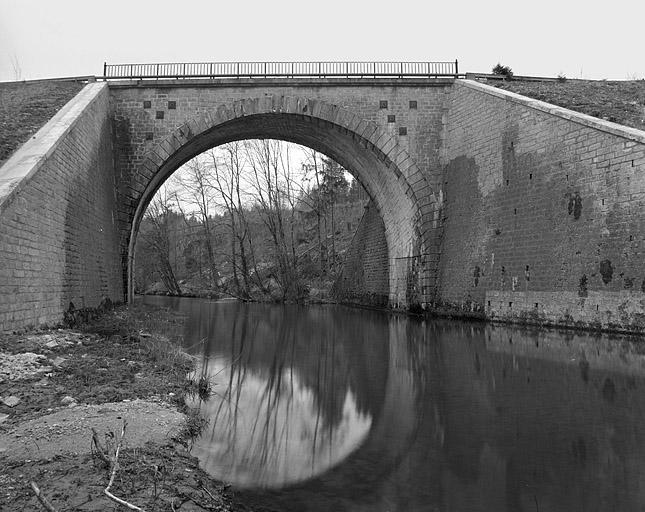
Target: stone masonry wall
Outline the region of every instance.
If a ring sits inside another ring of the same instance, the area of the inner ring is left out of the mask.
[[[118,182],[120,243],[124,266],[131,263],[128,259],[131,230],[137,209],[150,183],[154,183],[157,169],[179,152],[176,144],[183,144],[192,135],[176,134],[184,127],[187,134],[202,129],[203,117],[217,120],[222,104],[231,110],[243,108],[234,103],[251,98],[278,102],[276,111],[282,111],[281,98],[306,98],[316,102],[308,112],[291,116],[307,124],[306,128],[293,125],[286,130],[291,140],[307,145],[308,140],[337,151],[333,158],[348,157],[342,164],[354,172],[370,192],[386,222],[386,236],[396,242],[388,245],[400,255],[411,256],[421,250],[416,240],[402,236],[404,223],[413,222],[423,240],[433,240],[438,217],[428,199],[441,176],[440,154],[445,106],[452,80],[420,81],[286,80],[226,80],[213,84],[178,82],[110,83],[111,106],[115,130],[115,152]],[[342,119],[354,119],[346,127],[340,118],[334,130],[323,122],[335,107],[343,110]],[[434,287],[434,274],[429,277],[422,270],[419,274],[426,294]],[[400,171],[373,149],[380,141],[388,158],[400,165]],[[365,142],[376,126],[382,129],[385,136]],[[412,202],[419,208],[419,223],[408,210]],[[390,291],[396,303],[401,299],[393,284]],[[267,137],[274,133],[280,132],[267,129]],[[284,108],[290,108],[291,102],[287,101]],[[249,108],[255,108],[253,102],[248,102]],[[285,124],[287,120],[274,121]]]
[[[343,303],[348,303],[384,307],[388,306],[389,292],[389,272],[387,243],[385,237],[385,227],[374,205],[371,201],[366,207],[351,244],[347,251],[344,259],[342,272],[335,283],[331,291],[333,297]]]
[[[457,80],[452,84],[338,83],[238,82],[210,87],[134,84],[90,84],[0,168],[0,331],[59,321],[71,301],[77,308],[97,306],[105,296],[117,302],[124,298],[123,271],[127,264],[129,238],[135,210],[160,168],[153,162],[182,161],[171,154],[185,143],[172,138],[196,128],[195,116],[218,117],[217,106],[245,98],[315,98],[311,108],[332,109],[338,106],[355,118],[346,126],[336,125],[332,134],[323,112],[272,118],[265,134],[308,126],[303,141],[325,140],[323,146],[347,155],[385,203],[370,205],[350,250],[339,293],[343,299],[371,303],[392,302],[392,283],[403,275],[403,295],[409,294],[407,278],[416,275],[424,255],[417,255],[414,247],[391,247],[392,231],[411,219],[411,204],[420,197],[426,201],[412,219],[419,233],[441,233],[438,286],[430,307],[452,313],[478,315],[488,319],[645,332],[645,133],[466,80]],[[373,122],[386,132],[376,140],[369,139]],[[433,208],[422,193],[432,188]],[[202,141],[210,141],[206,127]],[[440,220],[435,204],[442,205]]]
[[[190,81],[184,81],[177,87],[177,82],[133,83],[125,84],[111,83],[111,108],[115,123],[117,160],[120,183],[125,187],[138,188],[140,167],[146,156],[156,145],[180,126],[206,112],[215,112],[220,105],[232,105],[235,101],[272,95],[279,96],[313,98],[348,109],[367,122],[372,122],[383,128],[396,139],[399,146],[408,152],[422,171],[426,172],[432,187],[440,182],[440,159],[442,123],[446,101],[452,80],[412,82],[387,80],[383,83],[347,80],[326,82],[321,80],[308,81],[298,80],[231,81],[209,86],[190,86]]]
[[[440,270],[440,289],[436,306],[455,313],[475,312],[492,319],[638,331],[645,329],[645,133],[469,81],[456,81],[452,91],[447,118],[443,159],[444,234]]]
[[[0,331],[60,322],[71,301],[76,308],[96,307],[104,297],[120,302],[123,298],[115,216],[114,180],[108,88],[105,84],[93,83],[88,85],[0,168]]]

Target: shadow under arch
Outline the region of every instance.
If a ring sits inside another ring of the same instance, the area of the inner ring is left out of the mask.
[[[125,281],[128,302],[132,301],[134,292],[133,276],[135,243],[141,220],[149,203],[158,189],[169,176],[185,163],[206,150],[230,142],[247,139],[278,139],[307,146],[332,158],[352,173],[366,188],[384,222],[389,264],[389,295],[391,304],[407,305],[406,287],[401,285],[409,280],[405,267],[395,264],[400,260],[425,254],[435,243],[432,230],[422,228],[422,223],[428,219],[437,224],[439,209],[435,196],[424,175],[405,149],[400,147],[396,139],[373,122],[365,120],[347,109],[315,99],[283,96],[266,96],[258,98],[242,99],[202,113],[175,129],[163,140],[148,152],[144,160],[138,167],[137,174],[145,183],[143,191],[127,199],[131,205],[137,205],[131,218],[127,251],[124,256],[126,270]],[[425,280],[429,269],[422,269],[414,279]]]

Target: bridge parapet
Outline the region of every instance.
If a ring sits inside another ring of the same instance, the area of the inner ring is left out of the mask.
[[[71,301],[76,308],[96,307],[105,297],[117,302],[123,298],[119,269],[118,238],[115,222],[114,183],[108,87],[103,83],[93,83],[86,86],[0,168],[0,331],[60,322]]]

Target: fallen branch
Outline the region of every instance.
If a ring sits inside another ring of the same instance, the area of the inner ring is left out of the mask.
[[[209,495],[211,499],[215,502],[216,500],[213,494],[203,485],[201,485],[202,489]]]
[[[112,467],[110,479],[108,484],[103,493],[110,499],[132,510],[143,512],[146,512],[141,508],[136,506],[116,496],[110,492],[112,486],[115,478],[118,467],[118,458],[122,443],[126,430],[127,422],[123,419],[123,425],[120,437],[119,437],[112,462]]]
[[[47,511],[52,512],[58,512],[56,508],[51,505],[42,494],[35,482],[31,481],[30,484],[37,498],[41,504]]]

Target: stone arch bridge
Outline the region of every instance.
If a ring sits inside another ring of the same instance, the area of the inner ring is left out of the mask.
[[[234,78],[130,79],[91,82],[0,168],[0,330],[58,322],[71,301],[78,307],[96,307],[104,297],[120,302],[131,298],[134,245],[140,219],[155,191],[171,173],[195,155],[222,143],[249,138],[276,138],[307,145],[337,160],[360,180],[373,199],[347,255],[346,268],[338,288],[340,297],[349,302],[386,304],[393,307],[421,306],[430,310],[498,319],[642,331],[645,326],[645,296],[643,207],[645,202],[645,133],[456,77],[288,77],[251,76]]]

